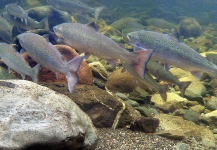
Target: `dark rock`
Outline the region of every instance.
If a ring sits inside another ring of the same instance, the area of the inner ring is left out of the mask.
[[[130,129],[133,131],[140,131],[148,133],[152,133],[156,131],[156,130],[159,125],[159,120],[155,118],[148,118],[141,116],[143,117],[141,117],[133,122],[130,126]]]
[[[197,123],[199,119],[199,115],[195,112],[191,110],[186,110],[184,116],[182,117],[186,120],[193,121],[191,122]]]
[[[188,37],[196,37],[200,35],[202,31],[200,24],[195,20],[197,19],[191,18],[184,18],[179,24],[179,33],[181,36]]]
[[[44,83],[42,84],[58,92],[68,96],[69,97],[85,112],[86,112],[91,119],[93,123],[96,127],[124,127],[132,122],[140,116],[140,114],[135,111],[132,107],[132,106],[125,104],[122,100],[115,96],[110,94],[109,93],[94,86],[82,85],[77,84],[73,93],[73,94],[69,93],[66,84],[60,83]]]

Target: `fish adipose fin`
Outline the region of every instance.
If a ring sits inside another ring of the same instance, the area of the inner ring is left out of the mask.
[[[38,83],[39,81],[38,80],[38,76],[39,72],[42,67],[42,65],[41,64],[37,64],[34,68],[33,66],[33,76],[31,77],[33,81],[33,82]]]
[[[179,88],[181,92],[181,96],[183,97],[185,93],[186,88],[191,84],[191,81],[187,81],[185,82],[181,82],[180,86],[179,87]]]
[[[153,50],[139,50],[135,52],[137,56],[138,60],[136,64],[133,64],[131,65],[135,72],[137,72],[137,73],[140,77],[144,78],[145,69],[148,61],[149,61],[150,58],[152,54]]]
[[[75,57],[71,60],[68,62],[68,67],[69,65],[70,70],[66,75],[66,77],[68,85],[68,89],[70,93],[72,93],[76,84],[78,81],[78,79],[77,72],[80,66],[82,61],[84,58],[84,56],[77,56]]]
[[[95,8],[94,21],[97,22],[99,15],[104,8],[106,7],[104,6],[100,6],[102,7],[97,7]]]

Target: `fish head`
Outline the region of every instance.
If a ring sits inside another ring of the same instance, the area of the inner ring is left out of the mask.
[[[139,38],[139,34],[136,33],[138,32],[131,32],[127,34],[127,37],[130,42],[134,44],[137,42],[138,42]]]
[[[58,26],[54,26],[53,29],[56,36],[55,35],[55,40],[59,43],[60,43],[65,40],[64,39],[63,33],[64,35],[63,31],[63,27],[60,25],[56,25]]]

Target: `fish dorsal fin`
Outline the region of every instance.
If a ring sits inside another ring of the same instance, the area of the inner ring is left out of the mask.
[[[42,36],[48,43],[50,43],[49,40],[49,34],[46,34]]]
[[[178,32],[175,32],[168,34],[170,37],[175,38],[179,43],[180,41],[180,37]]]
[[[96,31],[98,31],[97,28],[96,24],[94,23],[96,22],[91,22],[87,24],[87,26],[95,30]]]

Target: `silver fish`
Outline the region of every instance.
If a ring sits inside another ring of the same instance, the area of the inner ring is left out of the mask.
[[[180,82],[170,71],[166,71],[163,66],[154,60],[150,59],[148,63],[147,62],[147,67],[146,67],[148,71],[149,72],[159,80],[162,80],[167,82],[178,86],[181,92],[181,96],[183,97],[186,89],[190,84],[192,82],[188,81],[184,82]]]
[[[149,73],[150,72],[146,72],[144,75],[144,78],[143,78],[136,73],[131,66],[127,65],[125,65],[124,68],[138,80],[147,86],[152,90],[154,90],[160,94],[161,97],[165,102],[167,98],[167,94],[166,93],[168,89],[168,85],[162,85],[162,86],[157,83]]]
[[[93,28],[91,27],[95,25],[94,23],[86,24],[88,25],[77,23],[65,23],[58,25],[53,28],[55,33],[57,36],[62,38],[64,43],[65,43],[74,48],[82,52],[82,51],[85,52],[85,56],[87,57],[90,55],[94,55],[107,60],[108,62],[114,66],[117,60],[119,59],[130,65],[133,69],[138,74],[143,78],[145,65],[149,59],[150,56],[152,52],[152,50],[143,50],[132,53],[121,47],[115,42],[109,38],[102,34],[98,32]]]
[[[22,9],[24,8],[20,7],[17,3],[11,3],[9,4],[8,4],[4,7],[6,7],[6,11],[11,15],[14,16],[14,20],[15,19],[19,18],[22,22],[24,21],[27,26],[27,22],[28,14]]]
[[[130,43],[136,47],[148,49],[153,49],[153,53],[151,58],[165,64],[165,68],[169,68],[169,66],[172,66],[180,68],[186,70],[190,71],[192,74],[198,78],[200,78],[204,72],[205,72],[212,76],[217,76],[217,66],[203,57],[197,52],[196,51],[180,41],[180,40],[171,35],[150,31],[140,30],[142,31],[137,31],[126,34],[130,41]]]
[[[33,60],[52,71],[56,73],[57,77],[59,73],[62,73],[66,75],[67,82],[68,84],[68,88],[70,92],[73,92],[75,84],[78,82],[77,72],[84,57],[85,56],[78,56],[68,62],[66,62],[62,55],[60,53],[54,46],[41,36],[37,34],[33,33],[24,33],[17,36],[21,45],[23,49],[25,49]]]
[[[10,45],[6,43],[0,43],[0,55],[1,59],[8,67],[10,73],[10,68],[11,68],[17,72],[21,74],[22,78],[25,79],[25,75],[27,75],[31,77],[34,82],[38,83],[38,74],[41,66],[39,64],[37,65],[33,68],[32,69],[29,65],[19,53]]]
[[[26,24],[20,20],[16,19],[14,19],[14,17],[7,12],[4,12],[3,15],[4,18],[16,27],[26,30],[42,29],[46,29],[50,28],[48,26],[48,18],[45,18],[39,22],[38,22],[33,19],[29,17],[26,18],[28,23],[29,24]]]
[[[12,43],[13,42],[12,35],[13,25],[12,25],[4,18],[0,16],[0,36],[3,41],[8,43]]]
[[[60,10],[65,11],[72,13],[72,12],[76,13],[85,14],[93,14],[94,16],[95,22],[97,21],[100,13],[105,7],[106,6],[104,6],[93,8],[82,2],[78,0],[47,0],[48,5],[49,4],[53,7]]]

